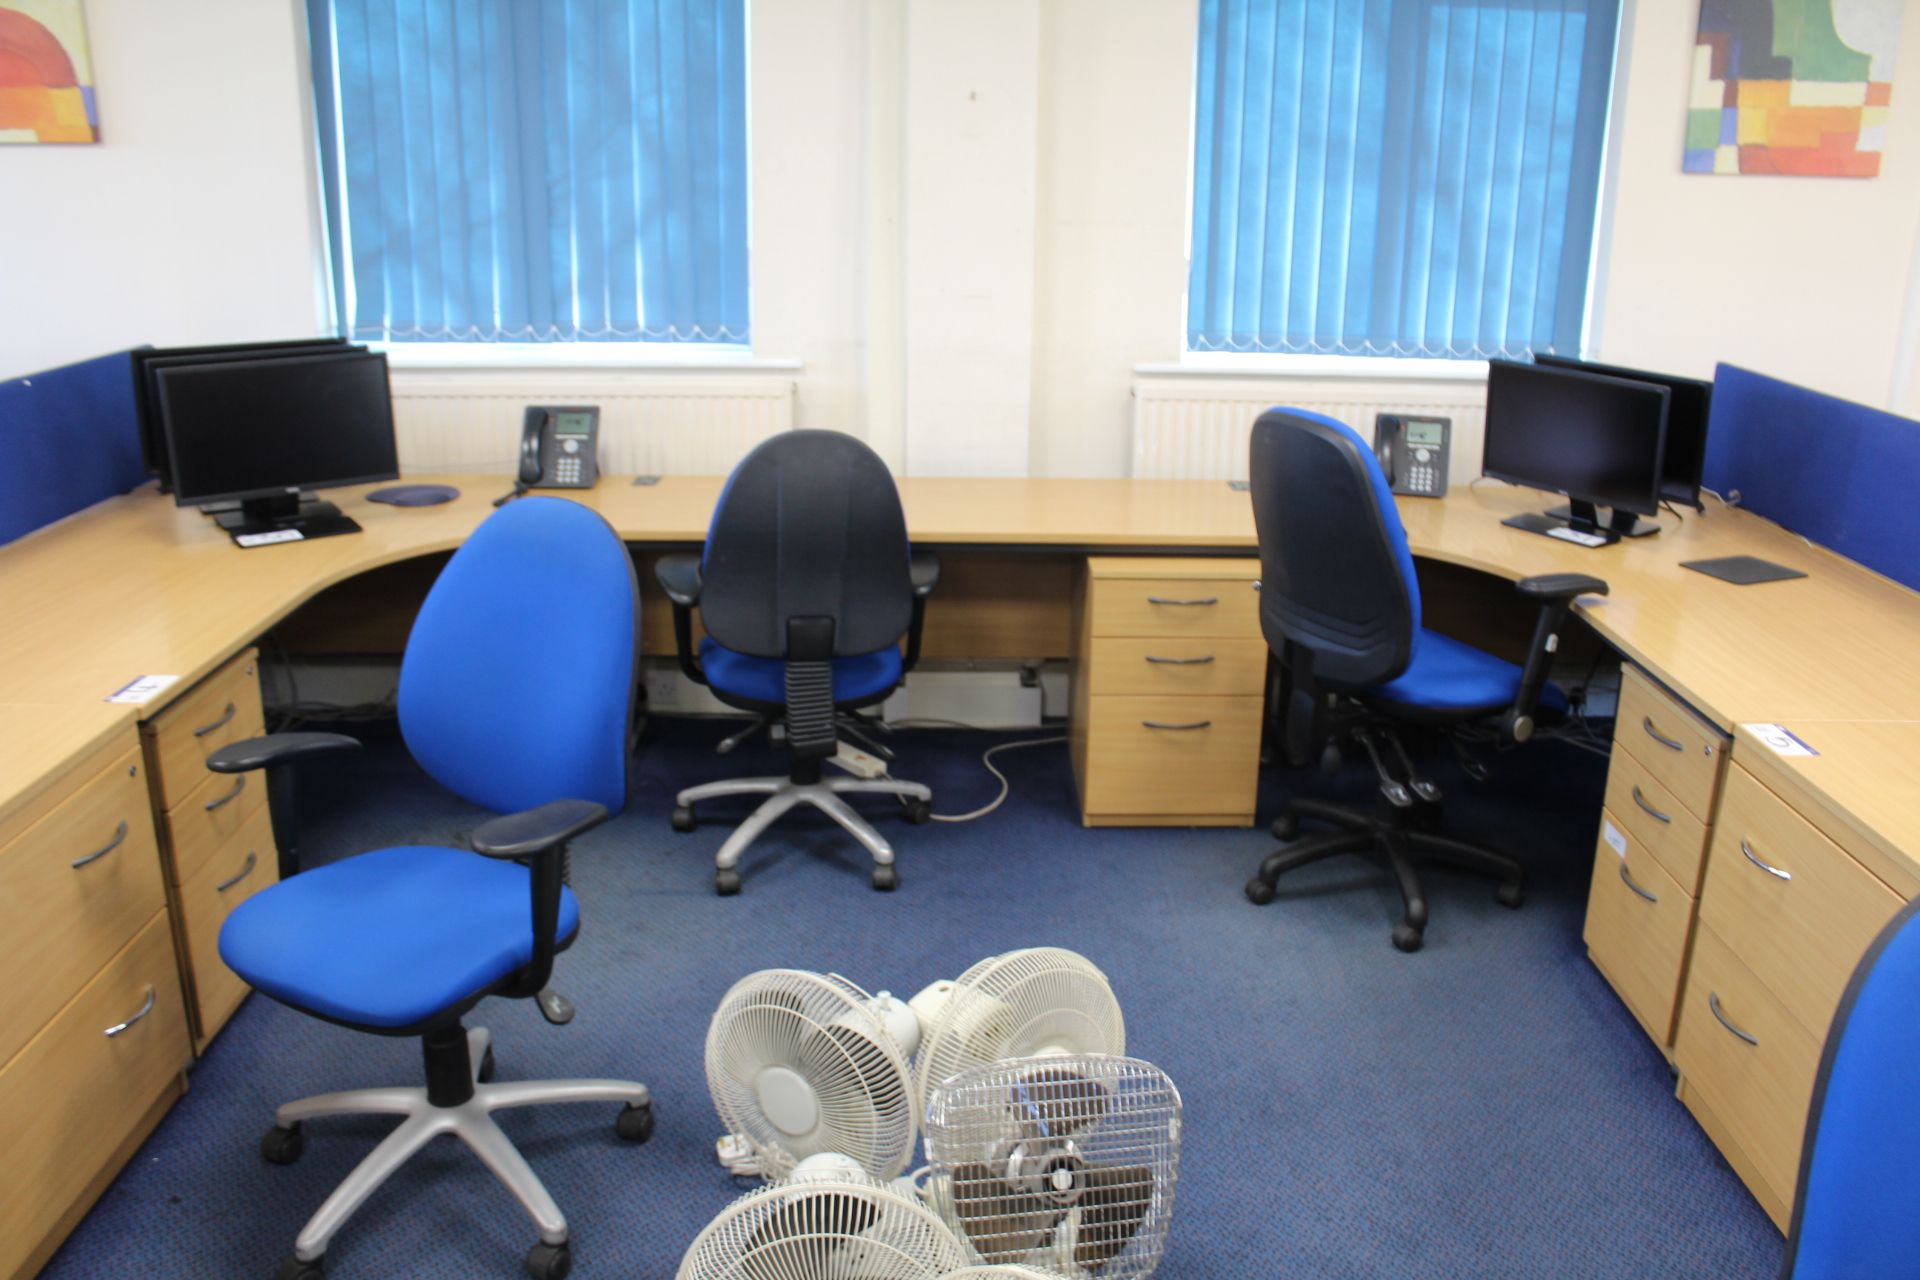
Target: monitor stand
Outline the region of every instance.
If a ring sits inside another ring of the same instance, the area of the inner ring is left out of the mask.
[[[1603,509],[1611,512],[1606,527],[1623,537],[1637,538],[1649,536],[1659,533],[1662,527],[1656,519],[1639,516],[1635,513],[1614,508],[1596,508],[1596,511]],[[1570,507],[1564,506],[1547,510],[1547,516],[1571,523],[1572,516]]]
[[[1600,546],[1619,542],[1621,535],[1618,530],[1601,525],[1594,504],[1576,500],[1571,503],[1565,519],[1550,512],[1524,513],[1503,520],[1503,525],[1548,536],[1577,545]]]
[[[214,514],[214,521],[243,546],[269,541],[288,541],[309,539],[361,531],[361,527],[355,520],[342,514],[334,503],[306,494],[280,494],[267,497],[242,500],[237,510]],[[299,537],[273,538],[269,535],[293,533]]]

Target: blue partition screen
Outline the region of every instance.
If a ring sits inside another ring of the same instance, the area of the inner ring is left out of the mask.
[[[8,464],[0,469],[0,545],[102,500],[126,492],[145,481],[133,390],[130,352],[123,352],[0,383],[0,449],[4,449]]]
[[[1920,503],[1915,500],[1914,481],[1920,477],[1920,423],[1723,363],[1716,368],[1703,480],[1706,487],[1730,498],[1737,492],[1739,505],[1910,587],[1920,590]]]

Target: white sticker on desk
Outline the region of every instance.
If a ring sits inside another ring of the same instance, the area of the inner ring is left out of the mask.
[[[1603,818],[1603,839],[1623,860],[1627,853],[1627,841],[1624,833],[1619,830],[1610,819]]]
[[[234,539],[235,543],[244,548],[303,540],[305,535],[299,529],[283,529],[257,533],[236,535]]]
[[[108,702],[141,705],[149,702],[181,678],[176,675],[142,675],[104,699]]]
[[[1821,754],[1782,725],[1775,723],[1755,723],[1742,726],[1778,755],[1785,757],[1815,757]]]

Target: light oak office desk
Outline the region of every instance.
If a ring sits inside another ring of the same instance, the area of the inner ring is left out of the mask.
[[[504,480],[452,476],[463,497],[441,508],[403,509],[365,503],[362,489],[336,495],[365,533],[243,552],[206,519],[148,491],[113,500],[0,550],[0,877],[50,937],[92,931],[94,950],[61,966],[31,1009],[0,1008],[0,1098],[37,1097],[48,1113],[120,1089],[125,1107],[98,1112],[98,1141],[45,1149],[64,1174],[36,1196],[0,1195],[0,1274],[37,1268],[177,1094],[188,1034],[203,1045],[236,1001],[210,951],[222,911],[270,879],[271,845],[261,797],[227,794],[191,767],[207,746],[257,730],[259,698],[250,645],[270,627],[389,576],[420,578],[487,516]],[[1870,930],[1884,903],[1920,890],[1919,835],[1847,789],[1852,770],[1810,767],[1787,780],[1732,728],[1748,721],[1920,721],[1920,685],[1899,674],[1920,635],[1920,597],[1747,514],[1716,508],[1652,538],[1591,551],[1501,527],[1502,516],[1542,505],[1542,496],[1486,484],[1439,500],[1401,500],[1415,555],[1505,578],[1577,570],[1609,579],[1614,595],[1578,605],[1579,614],[1635,664],[1634,706],[1702,751],[1677,773],[1661,758],[1644,774],[1691,804],[1694,849],[1660,831],[1659,853],[1691,877],[1650,924],[1597,890],[1648,859],[1602,845],[1589,937],[1597,962],[1683,1071],[1682,1094],[1777,1217],[1785,1150],[1798,1142],[1798,1120],[1770,1116],[1773,1103],[1791,1113],[1801,1055],[1774,1062],[1770,1035],[1749,1063],[1707,1037],[1724,1032],[1693,1014],[1689,974],[1697,916],[1718,965],[1766,999],[1773,957],[1752,955],[1738,927],[1746,902],[1732,878],[1720,912],[1718,863],[1706,871],[1714,834],[1734,831],[1719,811],[1729,754],[1793,816],[1848,852],[1839,900],[1809,903],[1815,925],[1837,911],[1855,935]],[[1085,698],[1183,698],[1192,709],[1259,696],[1244,683],[1143,693],[1132,682],[1145,650],[1174,642],[1232,648],[1238,672],[1259,648],[1250,602],[1255,538],[1247,496],[1216,482],[905,479],[901,486],[912,538],[944,552],[946,577],[929,611],[929,656],[1079,657]],[[722,480],[672,477],[648,488],[612,476],[576,495],[644,551],[699,542]],[[1739,589],[1678,568],[1682,559],[1752,553],[1808,570],[1807,580]],[[135,847],[163,868],[115,894],[85,895],[82,871],[136,867]],[[100,701],[138,675],[178,675],[180,682],[135,713]],[[670,632],[659,594],[644,577],[646,647],[665,653]],[[1167,616],[1144,601],[1173,587],[1223,605]],[[147,1049],[130,1071],[79,1065],[101,1043],[126,1056],[146,1031]],[[1822,992],[1786,992],[1789,1008],[1815,1042]],[[151,807],[127,817],[128,767],[145,773]],[[1906,770],[1918,744],[1888,729],[1888,770]],[[115,853],[79,871],[68,865],[108,842],[124,819],[130,831]],[[1613,770],[1625,781],[1643,754],[1667,747],[1629,739]],[[149,978],[171,945],[182,958],[180,986]],[[154,1011],[116,1038],[101,1033],[139,1008],[153,985]],[[43,1177],[32,1158],[15,1162],[15,1181]],[[1792,924],[1797,902],[1761,904]],[[163,899],[166,917],[140,911]]]

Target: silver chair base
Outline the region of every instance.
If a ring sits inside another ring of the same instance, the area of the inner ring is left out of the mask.
[[[769,797],[732,832],[714,857],[716,870],[733,870],[744,851],[774,822],[797,805],[805,803],[825,813],[857,839],[869,851],[876,866],[892,866],[895,855],[889,842],[839,796],[846,794],[883,794],[923,801],[931,800],[931,790],[923,784],[888,778],[835,777],[812,783],[799,783],[785,776],[728,779],[689,788],[679,793],[675,803],[684,809],[702,801],[739,795],[764,795]]]
[[[569,1239],[565,1218],[531,1167],[492,1118],[492,1111],[544,1103],[619,1102],[645,1107],[651,1098],[644,1084],[612,1080],[576,1080],[479,1084],[476,1079],[491,1037],[485,1028],[470,1028],[466,1035],[476,1078],[472,1099],[454,1108],[431,1105],[425,1088],[376,1088],[324,1094],[283,1105],[276,1111],[276,1124],[285,1129],[298,1122],[340,1115],[392,1115],[406,1117],[342,1182],[296,1237],[295,1256],[304,1263],[320,1260],[336,1232],[359,1207],[416,1152],[438,1135],[451,1134],[462,1140],[517,1198],[534,1222],[543,1244],[562,1245]]]

